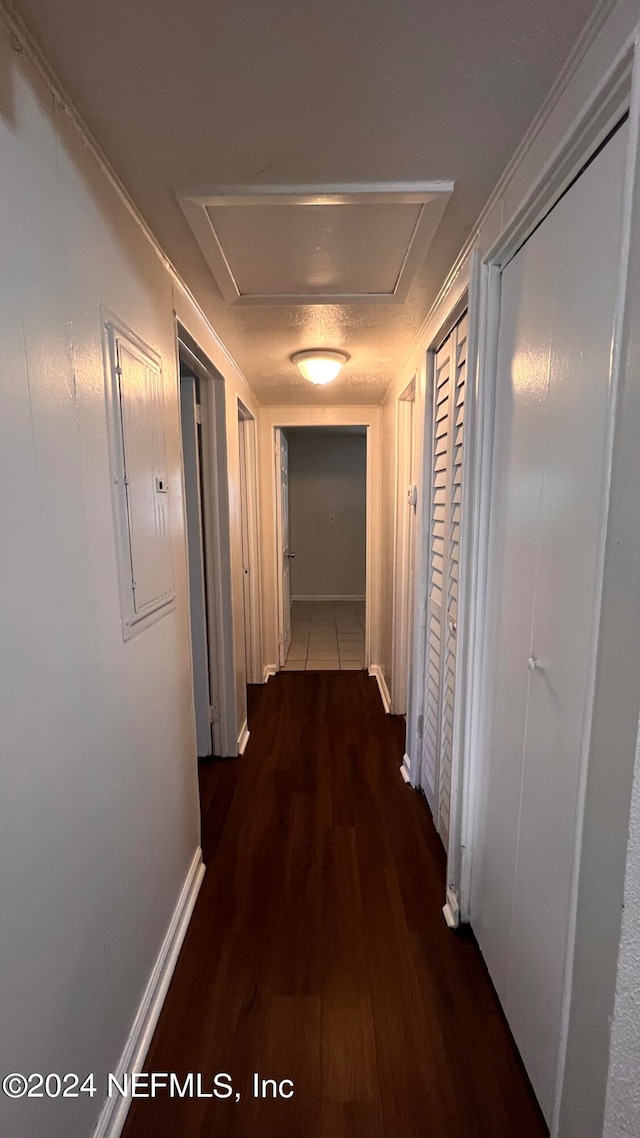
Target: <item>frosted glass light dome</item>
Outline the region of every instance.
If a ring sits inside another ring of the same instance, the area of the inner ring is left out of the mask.
[[[337,376],[349,357],[344,352],[318,349],[298,352],[292,358],[299,368],[304,378],[316,385],[324,385],[332,381]]]

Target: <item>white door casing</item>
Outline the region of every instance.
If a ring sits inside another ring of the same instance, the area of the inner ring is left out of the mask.
[[[277,492],[276,497],[276,512],[277,545],[279,556],[279,661],[280,667],[285,663],[291,641],[291,558],[289,526],[288,444],[286,436],[282,429],[276,427],[275,436],[276,479]]]
[[[207,622],[204,562],[204,540],[202,510],[200,459],[198,433],[198,406],[195,376],[185,375],[180,378],[180,400],[186,517],[189,585],[189,601],[197,749],[198,758],[213,755],[209,656],[209,633]]]
[[[395,515],[396,519],[393,594],[393,654],[391,684],[391,709],[394,714],[407,714],[413,656],[415,581],[416,492],[417,477],[416,464],[417,451],[415,435],[416,423],[416,382],[415,377],[398,399],[396,405],[397,422],[396,441],[397,454]]]

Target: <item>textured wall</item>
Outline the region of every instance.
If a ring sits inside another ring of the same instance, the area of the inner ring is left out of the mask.
[[[640,735],[636,751],[635,775],[632,798],[621,939],[616,993],[612,1029],[610,1063],[605,1116],[604,1138],[635,1138],[640,1132]]]

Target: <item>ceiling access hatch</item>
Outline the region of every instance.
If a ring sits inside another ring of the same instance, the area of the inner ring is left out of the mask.
[[[403,303],[422,265],[453,190],[453,181],[359,186],[283,186],[191,187],[176,190],[177,198],[227,304],[259,305],[360,304]]]

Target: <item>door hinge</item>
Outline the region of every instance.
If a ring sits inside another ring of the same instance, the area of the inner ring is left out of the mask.
[[[217,705],[215,704],[209,706],[209,720],[212,725],[217,722],[219,717],[218,712]]]
[[[197,403],[195,405],[195,421],[199,426],[202,422],[202,413],[201,404]]]
[[[423,733],[424,716],[421,714],[417,716],[416,727],[416,733],[419,738],[421,738]]]
[[[449,928],[458,928],[460,923],[460,895],[453,883],[447,888],[446,897],[447,899],[442,911],[446,922]]]

